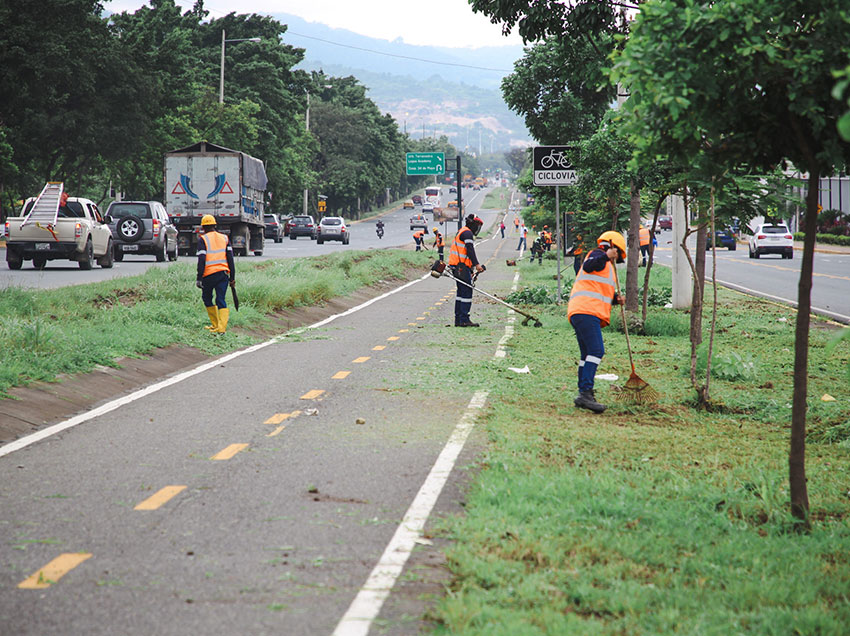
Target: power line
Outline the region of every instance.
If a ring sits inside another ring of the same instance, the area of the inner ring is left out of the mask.
[[[460,67],[478,70],[499,72],[512,74],[513,70],[502,69],[482,67],[456,63],[444,62],[409,56],[388,53],[367,48],[343,44],[314,36],[310,36],[287,30],[286,33],[305,38],[320,41],[328,44],[377,54],[392,57],[446,66]]]

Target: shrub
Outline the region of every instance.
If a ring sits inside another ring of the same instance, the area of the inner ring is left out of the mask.
[[[850,246],[850,236],[845,236],[830,234],[819,233],[815,235],[818,243],[830,244],[846,246]],[[798,241],[805,241],[805,233],[801,232],[796,232],[794,235],[794,239]]]
[[[552,304],[556,302],[557,291],[542,285],[527,287],[514,292],[507,296],[506,302],[513,304],[535,304],[539,305]],[[570,290],[566,290],[562,295],[567,295]],[[567,283],[572,281],[565,281],[565,288]]]
[[[730,381],[741,380],[755,380],[758,376],[758,369],[755,359],[748,353],[741,354],[736,351],[723,352],[714,349],[712,359],[711,373],[713,378]],[[697,350],[697,374],[705,373],[707,360],[708,342],[703,342]]]

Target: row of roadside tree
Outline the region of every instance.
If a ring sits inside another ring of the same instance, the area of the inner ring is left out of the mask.
[[[272,211],[300,212],[304,188],[312,192],[311,210],[318,190],[327,197],[328,209],[353,216],[419,187],[429,179],[405,176],[405,152],[442,151],[452,158],[457,152],[444,138],[415,140],[402,133],[392,116],[382,114],[355,77],[335,77],[296,68],[306,52],[281,42],[287,27],[269,16],[232,14],[212,20],[200,0],[186,12],[172,0],[153,0],[135,12],[107,14],[97,0],[5,0],[0,7],[0,136],[0,220],[11,214],[22,198],[37,193],[46,180],[64,181],[68,191],[104,203],[119,193],[126,199],[163,199],[163,153],[204,140],[248,153],[266,162]],[[226,43],[224,101],[219,104],[219,80],[223,31],[227,40],[261,40]],[[309,132],[305,120],[309,102]]]

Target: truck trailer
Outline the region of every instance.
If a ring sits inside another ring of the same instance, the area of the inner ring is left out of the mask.
[[[165,153],[164,164],[165,195],[166,209],[178,231],[178,250],[181,255],[196,255],[201,218],[208,213],[216,218],[218,230],[229,235],[235,255],[247,256],[249,252],[262,256],[264,243],[264,201],[268,180],[263,162],[242,152],[222,147],[202,140],[190,146]]]

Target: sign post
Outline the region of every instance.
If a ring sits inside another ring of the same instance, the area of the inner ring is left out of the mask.
[[[578,173],[570,159],[570,153],[576,149],[570,146],[538,146],[533,148],[533,183],[537,186],[555,186],[556,220],[557,278],[557,299],[560,304],[562,287],[561,276],[561,257],[563,249],[561,239],[561,219],[559,193],[559,186],[564,185],[575,185],[578,180]]]

